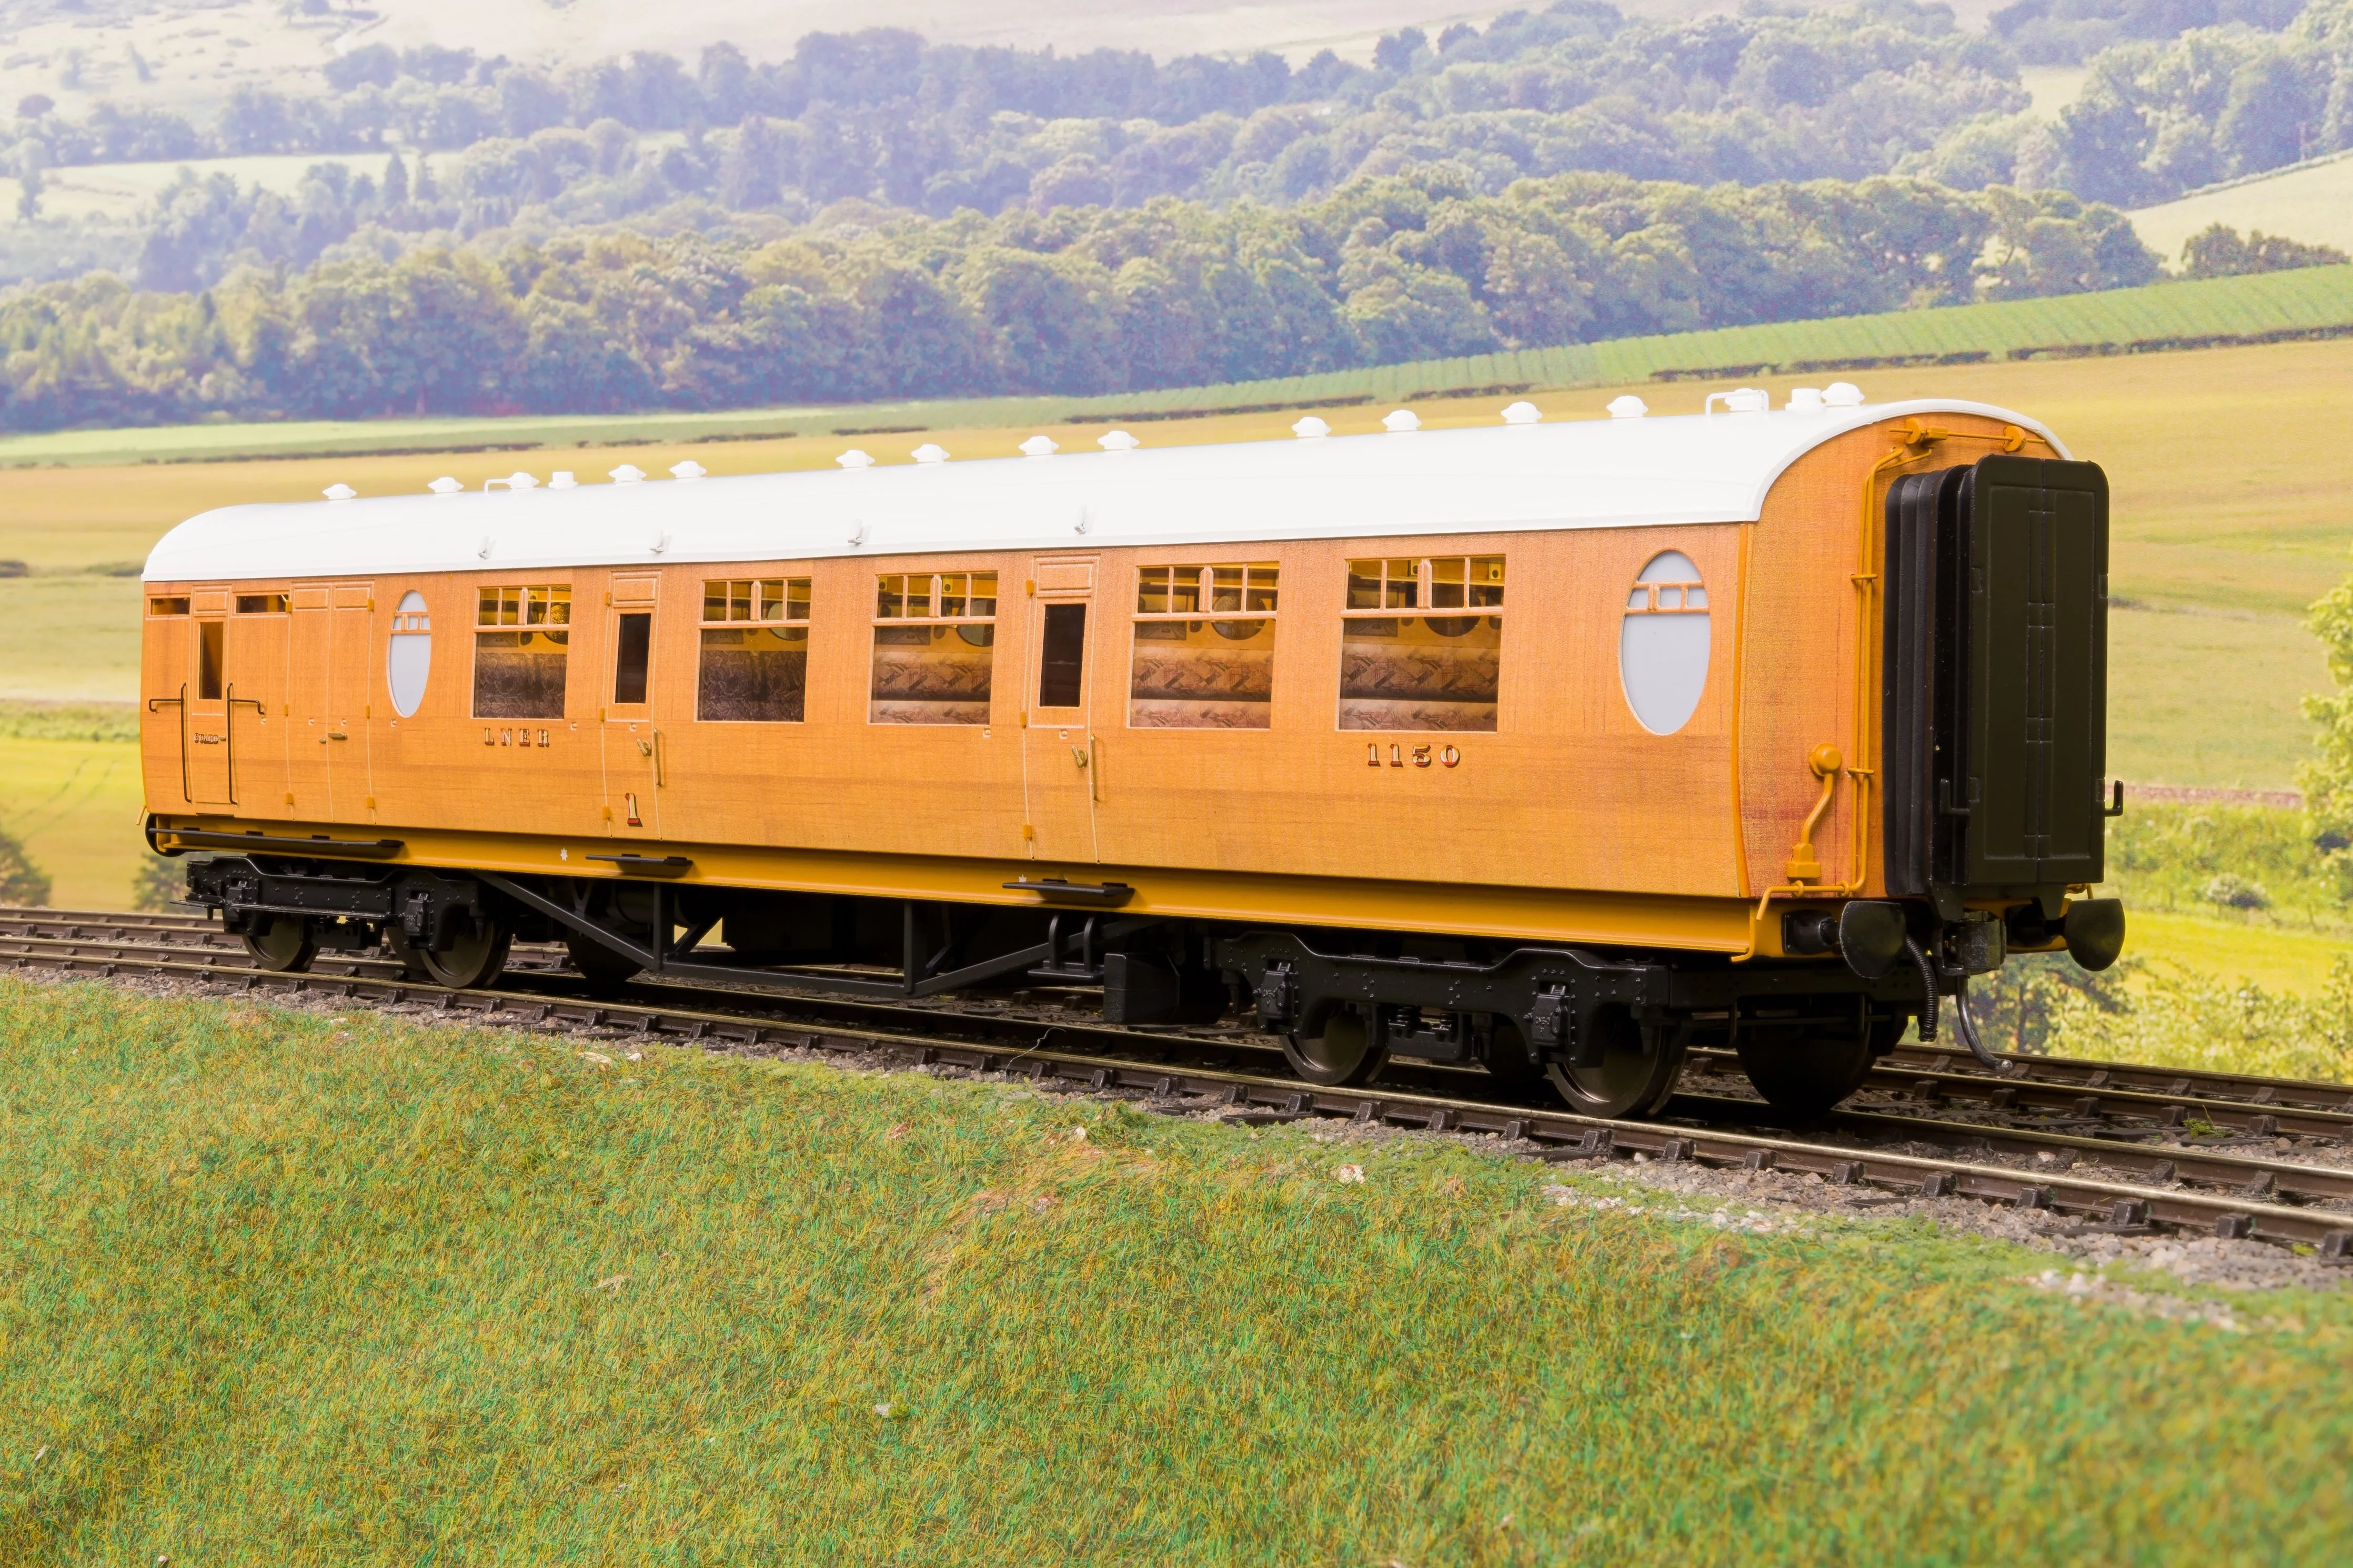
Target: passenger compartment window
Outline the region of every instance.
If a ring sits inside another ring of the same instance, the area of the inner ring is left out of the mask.
[[[878,579],[869,721],[873,723],[986,725],[989,721],[997,575],[994,571],[882,574]]]
[[[1129,724],[1137,728],[1268,729],[1270,722],[1279,569],[1272,562],[1238,564],[1148,565],[1141,568],[1134,623]]]
[[[569,584],[485,587],[479,589],[472,712],[476,718],[560,718],[564,717],[571,601]]]
[[[1500,556],[1381,558],[1348,561],[1342,641],[1338,726],[1341,730],[1493,731],[1496,727],[1505,560]]]
[[[254,615],[287,615],[289,608],[288,595],[281,593],[237,595],[235,600],[236,613],[240,616]]]
[[[797,578],[709,581],[705,582],[698,679],[698,719],[715,721],[799,722],[805,720],[807,666],[812,579]]]
[[[190,612],[190,598],[185,595],[151,597],[148,602],[150,615],[155,616],[186,616]]]

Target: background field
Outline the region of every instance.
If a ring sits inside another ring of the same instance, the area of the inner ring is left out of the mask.
[[[1329,1563],[1379,1563],[2321,1562],[2353,1526],[2353,1422],[2336,1375],[2353,1343],[2353,1300],[2343,1292],[2232,1300],[2240,1333],[2086,1304],[2028,1286],[2050,1257],[1917,1225],[1827,1218],[1761,1236],[1592,1207],[1641,1189],[1450,1146],[1183,1121],[1013,1089],[611,1047],[593,1060],[577,1043],[0,981],[0,1557],[11,1562],[413,1563],[465,1560],[491,1542],[512,1562]]]
[[[2328,161],[2196,193],[2169,203],[2133,211],[2128,216],[2140,237],[2169,262],[2179,266],[2183,241],[2218,221],[2242,232],[2253,229],[2353,252],[2353,153],[2340,153]]]
[[[2327,684],[2319,647],[2300,626],[2304,608],[2353,568],[2353,463],[2324,432],[2353,428],[2353,339],[2167,353],[1848,371],[1875,400],[1934,395],[1989,402],[2031,413],[2109,470],[2116,491],[2110,765],[2133,783],[2282,788],[2311,745],[2299,699]],[[1040,426],[1082,447],[1104,426],[1038,421],[897,433],[460,453],[26,468],[0,471],[0,558],[26,562],[31,574],[0,580],[0,700],[130,701],[136,690],[138,583],[90,570],[139,560],[168,527],[206,508],[241,501],[308,500],[338,480],[368,493],[415,489],[445,472],[473,485],[525,466],[543,476],[560,464],[593,479],[624,460],[658,473],[689,455],[717,474],[823,468],[853,443],[892,463],[929,438],[963,458],[1007,455]],[[124,747],[24,739],[0,742],[0,826],[18,834],[57,879],[59,902],[120,905],[144,851],[132,830],[138,796]],[[1595,417],[1619,391],[1635,391],[1661,413],[1695,411],[1726,378],[1532,394],[1551,418]],[[1136,423],[1151,444],[1286,438],[1293,410]],[[1505,394],[1415,404],[1430,427],[1491,423]],[[1390,404],[1379,401],[1321,411],[1341,434],[1375,432]],[[1775,391],[1826,379],[1818,373],[1740,377]],[[865,426],[913,423],[902,410],[864,409]],[[157,432],[167,439],[243,439],[242,432]],[[551,422],[538,432],[552,441],[570,432]]]

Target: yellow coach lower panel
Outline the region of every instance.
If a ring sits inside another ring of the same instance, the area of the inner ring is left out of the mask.
[[[1537,889],[1459,882],[1407,884],[1382,880],[1282,876],[1071,862],[893,855],[665,842],[638,852],[686,856],[693,868],[669,887],[702,885],[1040,908],[1037,895],[1003,886],[1018,878],[1062,877],[1075,883],[1124,882],[1135,890],[1116,914],[1289,925],[1324,925],[1534,942],[1575,942],[1737,952],[1748,947],[1754,907],[1743,900]],[[604,835],[530,836],[384,830],[404,845],[398,858],[372,864],[632,880],[585,858],[622,848]],[[157,843],[179,847],[178,832],[263,833],[274,837],[375,837],[346,824],[275,823],[174,816],[157,818]]]

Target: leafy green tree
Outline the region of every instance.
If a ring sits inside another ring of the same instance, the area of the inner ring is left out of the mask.
[[[2306,623],[2326,649],[2333,690],[2304,699],[2304,713],[2317,725],[2317,756],[2298,765],[2297,785],[2305,794],[2307,816],[2315,837],[2332,840],[2348,893],[2353,894],[2353,577],[2348,577],[2313,605]]]
[[[0,831],[0,903],[17,906],[46,906],[51,895],[51,880],[28,856],[20,841],[4,831]]]

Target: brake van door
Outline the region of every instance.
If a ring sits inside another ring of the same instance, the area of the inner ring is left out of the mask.
[[[227,710],[226,705],[228,594],[225,587],[198,588],[193,593],[186,700],[189,785],[193,802],[201,808],[220,809],[231,804]]]
[[[373,583],[342,583],[332,588],[328,717],[332,722],[326,731],[331,806],[339,821],[366,821],[375,809],[372,743],[378,680]]]
[[[1094,807],[1098,794],[1099,746],[1092,720],[1095,696],[1091,668],[1093,640],[1103,633],[1096,611],[1098,557],[1060,555],[1036,558],[1030,567],[1023,703],[1024,789],[1032,858],[1050,861],[1099,861]]]

